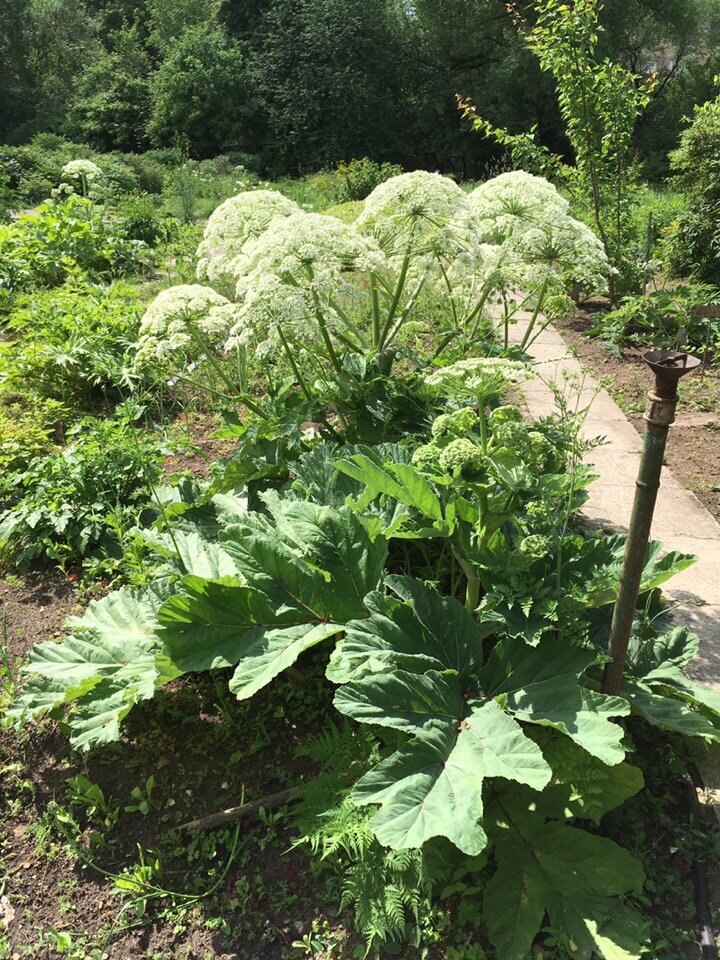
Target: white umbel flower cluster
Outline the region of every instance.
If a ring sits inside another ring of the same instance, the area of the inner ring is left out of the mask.
[[[90,183],[101,178],[103,173],[99,166],[90,160],[86,159],[76,159],[65,164],[62,169],[61,173],[63,181],[70,181],[74,180],[79,181],[83,176]]]
[[[511,171],[491,179],[480,185],[468,195],[468,202],[477,220],[480,236],[485,243],[500,244],[514,234],[524,231],[529,223],[548,218],[566,218],[569,214],[569,204],[549,181],[522,171]]]
[[[255,240],[263,234],[276,217],[284,218],[299,212],[300,208],[293,201],[275,190],[256,190],[241,193],[226,200],[213,212],[208,221],[198,251],[197,278],[232,289],[237,279],[237,273],[234,265],[247,243]]]
[[[439,392],[449,396],[460,397],[485,398],[501,394],[509,383],[517,382],[527,374],[527,367],[523,362],[500,358],[473,357],[461,360],[432,372],[425,377],[425,383]]]
[[[217,347],[225,341],[232,326],[237,319],[238,307],[211,288],[195,284],[175,286],[162,291],[148,306],[142,319],[135,362],[139,369],[161,362],[177,362],[189,358],[196,359],[203,351],[204,346]]]
[[[471,253],[475,244],[475,231],[472,211],[465,194],[453,181],[440,175],[421,171],[416,171],[391,178],[375,188],[365,201],[364,209],[356,221],[360,231],[375,238],[389,257],[402,259],[409,250],[414,257],[430,254],[438,257],[452,259]]]
[[[546,285],[551,296],[561,296],[574,286],[589,292],[603,293],[607,288],[607,277],[611,269],[601,242],[587,226],[570,215],[568,203],[548,181],[521,171],[513,171],[487,181],[469,194],[468,201],[476,218],[480,238],[484,243],[497,245],[503,268],[505,287],[528,291]]]
[[[248,244],[236,263],[238,279],[237,298],[241,305],[238,321],[230,332],[227,347],[254,343],[261,356],[271,354],[278,346],[277,326],[294,349],[312,348],[318,341],[318,310],[330,331],[342,326],[335,306],[365,300],[361,276],[388,270],[387,259],[374,240],[360,235],[354,227],[331,216],[301,212],[272,222],[269,227],[255,242]]]

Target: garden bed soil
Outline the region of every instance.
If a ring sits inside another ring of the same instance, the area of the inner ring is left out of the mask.
[[[695,374],[680,382],[680,395],[675,424],[670,431],[664,461],[681,484],[693,492],[713,516],[720,521],[720,375],[711,368],[703,377]],[[558,321],[556,325],[572,351],[610,393],[640,434],[644,433],[644,419],[648,392],[652,386],[653,378],[642,358],[642,353],[651,346],[624,348],[619,356],[600,340],[589,336],[588,331],[597,321],[599,308],[592,305],[570,318]]]

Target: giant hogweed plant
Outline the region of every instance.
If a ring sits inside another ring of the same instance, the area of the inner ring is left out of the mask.
[[[522,228],[507,229],[504,205],[490,202],[495,192],[507,193],[506,182],[492,181],[469,198],[449,179],[420,171],[391,178],[371,192],[356,223],[345,223],[332,216],[305,213],[274,191],[246,192],[223,203],[210,218],[199,251],[198,277],[215,284],[217,290],[194,285],[163,292],[149,308],[141,329],[137,363],[145,368],[154,361],[168,377],[167,362],[173,361],[181,378],[201,360],[218,371],[221,357],[240,357],[243,375],[235,376],[235,362],[223,367],[231,393],[248,403],[248,371],[259,374],[261,383],[272,392],[286,371],[310,404],[319,392],[328,397],[342,419],[342,408],[362,400],[369,381],[388,378],[399,356],[418,368],[452,348],[463,355],[489,336],[488,305],[501,304],[506,332],[518,310],[529,307],[535,314],[522,346],[527,347],[541,309],[554,313],[567,303],[567,290],[578,283],[593,291],[603,291],[608,267],[601,246],[588,230],[567,215],[567,206],[550,184],[537,179],[536,190],[547,202],[545,220],[515,217]],[[180,299],[207,302],[200,312],[181,308]],[[255,399],[254,413],[263,415]]]
[[[570,522],[588,478],[575,464],[576,442],[564,423],[523,424],[515,407],[496,405],[503,384],[516,369],[486,366],[447,368],[443,389],[457,408],[436,419],[428,444],[346,448],[322,444],[300,458],[285,489],[267,491],[254,511],[241,496],[216,495],[203,515],[179,509],[172,527],[160,525],[145,535],[163,562],[163,576],[143,592],[122,587],[70,621],[68,636],[33,647],[24,672],[28,678],[8,716],[17,723],[63,711],[73,744],[82,751],[115,740],[131,707],[183,673],[230,668],[230,689],[240,700],[253,696],[312,647],[328,647],[327,678],[334,686],[338,714],[369,730],[376,745],[343,771],[340,803],[346,811],[358,810],[376,853],[429,855],[440,843],[480,876],[483,919],[498,960],[526,957],[546,918],[575,957],[639,957],[646,946],[647,930],[631,899],[643,889],[643,870],[630,853],[586,827],[643,787],[640,773],[631,763],[623,720],[633,715],[661,729],[711,742],[720,738],[720,697],[692,683],[682,670],[697,650],[697,639],[682,629],[661,636],[649,630],[635,637],[619,697],[600,693],[607,615],[618,584],[622,544],[579,533]],[[403,542],[410,547],[446,546],[455,559],[456,577],[439,568],[433,583],[416,576],[422,551],[408,550],[401,573],[388,550]],[[652,547],[641,586],[645,596],[692,560],[673,553],[661,559]]]

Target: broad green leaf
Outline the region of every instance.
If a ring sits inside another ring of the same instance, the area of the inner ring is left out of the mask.
[[[675,575],[687,569],[697,562],[697,557],[690,554],[684,554],[677,551],[670,551],[661,556],[664,547],[660,541],[652,541],[648,546],[641,584],[641,594],[661,586]]]
[[[552,781],[537,800],[539,809],[554,817],[559,809],[569,818],[576,817],[599,823],[604,814],[620,805],[640,791],[645,783],[641,770],[629,764],[623,763],[608,766],[572,742],[545,728],[539,728],[531,735],[540,747],[553,772]]]
[[[626,679],[622,688],[622,692],[632,706],[633,710],[645,719],[650,724],[672,732],[677,732],[689,737],[698,737],[709,741],[720,740],[720,721],[714,722],[692,702],[681,696],[674,696],[669,688],[656,689],[640,682]]]
[[[182,585],[183,593],[170,599],[159,612],[161,637],[173,662],[183,671],[197,671],[238,665],[229,686],[239,699],[249,697],[294,662],[304,650],[342,631],[347,621],[365,615],[364,597],[377,587],[383,572],[387,547],[383,538],[372,542],[360,519],[348,507],[339,510],[268,496],[266,500],[273,517],[249,515],[246,522],[228,527],[221,544],[248,582],[243,584],[186,577]]]
[[[380,842],[394,849],[420,846],[433,836],[445,836],[468,855],[478,855],[486,844],[486,837],[480,821],[483,813],[482,786],[486,777],[503,777],[542,789],[548,782],[550,771],[538,747],[524,735],[519,725],[492,701],[468,715],[461,700],[457,704],[457,715],[448,723],[434,716],[425,728],[418,728],[422,738],[414,739],[361,778],[352,794],[358,804],[381,804],[381,809],[370,822]]]
[[[360,780],[353,795],[358,803],[380,803],[382,808],[371,823],[380,841],[394,848],[420,845],[433,836],[445,836],[467,853],[478,853],[486,843],[482,825],[482,781],[487,777],[502,777],[541,788],[548,783],[551,772],[538,747],[496,701],[482,697],[477,675],[482,662],[482,632],[458,601],[443,598],[425,584],[403,577],[389,577],[386,583],[403,602],[374,595],[367,600],[372,614],[364,621],[348,624],[346,639],[334,665],[336,676],[344,671],[355,679],[338,689],[334,702],[338,710],[356,721],[394,728],[413,738]]]
[[[656,671],[661,673],[669,668],[683,668],[697,655],[700,644],[699,638],[686,628],[680,627],[652,639],[643,639],[634,635],[630,641],[625,672],[638,679],[645,679]]]
[[[245,522],[231,526],[221,536],[223,549],[233,558],[250,585],[262,591],[272,583],[275,593],[285,590],[302,604],[306,588],[314,595],[313,603],[321,619],[332,619],[342,622],[365,615],[364,598],[382,579],[388,546],[383,538],[371,539],[360,517],[349,507],[334,509],[297,501],[286,501],[267,493],[264,497],[272,518],[251,513]],[[319,592],[323,582],[327,589]]]
[[[34,646],[22,671],[32,676],[8,714],[18,723],[64,704],[77,703],[69,719],[72,743],[83,750],[119,737],[119,723],[136,702],[151,698],[158,686],[178,675],[167,659],[156,636],[156,614],[164,595],[154,588],[139,592],[125,587],[98,601],[91,602],[84,617],[71,617],[66,624],[73,631],[59,642],[47,641]]]
[[[459,727],[466,711],[459,675],[448,672],[429,671],[418,674],[397,670],[388,674],[371,676],[357,682],[344,685],[337,691],[334,703],[339,711],[359,722],[389,727],[420,736],[429,731],[442,731]]]
[[[651,724],[690,736],[696,736],[714,740],[720,738],[720,693],[693,681],[684,674],[683,668],[696,654],[699,648],[699,638],[684,628],[677,628],[658,637],[646,639],[634,637],[631,641],[626,667],[626,680],[622,692],[631,702],[634,708]]]
[[[224,577],[243,578],[236,563],[222,548],[218,543],[209,541],[194,531],[175,529],[172,533],[150,530],[143,532],[143,539],[152,545],[159,555],[178,559],[184,573],[210,579],[220,579]]]
[[[576,582],[580,584],[578,596],[587,606],[598,607],[614,603],[618,592],[626,540],[625,536],[616,536],[593,544],[587,549],[583,551],[580,560],[584,576],[576,576]],[[640,587],[640,596],[662,585],[676,574],[693,565],[697,558],[692,555],[672,551],[661,557],[663,546],[659,541],[651,541],[648,546]]]
[[[436,657],[426,640],[423,629],[411,607],[392,597],[377,593],[370,593],[366,598],[366,606],[370,615],[368,619],[350,621],[346,626],[345,633],[332,652],[326,673],[327,678],[337,684],[358,680],[369,674],[383,673],[396,668],[412,671],[433,670],[443,670],[444,662]]]
[[[501,449],[494,452],[489,461],[490,469],[508,492],[516,492],[533,489],[537,485],[537,481],[525,463],[508,449]]]
[[[369,673],[376,673],[394,667],[416,671],[453,669],[459,673],[470,674],[480,666],[482,661],[482,640],[499,627],[499,620],[488,618],[488,622],[478,624],[462,606],[452,599],[441,597],[435,590],[412,578],[391,575],[384,580],[386,585],[404,604],[391,597],[376,594],[365,599],[371,614],[370,620],[354,621],[347,625],[345,637],[338,644],[332,656],[327,675],[334,683],[347,682]]]
[[[496,645],[482,674],[484,695],[500,699],[510,713],[520,720],[553,727],[566,734],[587,751],[609,765],[621,762],[625,754],[622,744],[623,729],[611,719],[627,715],[631,710],[626,700],[597,693],[582,686],[580,679],[585,670],[603,660],[595,650],[564,641],[554,636],[543,636],[535,647],[530,647],[516,640],[506,639]]]
[[[397,501],[405,506],[416,510],[425,517],[433,521],[442,522],[443,518],[441,503],[429,483],[421,473],[411,465],[403,463],[379,464],[363,453],[337,461],[336,469],[363,484],[365,488],[365,494],[361,501],[369,503],[378,496],[385,496]]]
[[[487,829],[493,842],[497,867],[484,892],[484,918],[499,960],[525,960],[546,916],[551,928],[561,931],[570,941],[573,956],[587,960],[596,955],[612,960],[625,956],[638,960],[646,944],[646,929],[638,917],[615,898],[632,891],[640,893],[644,880],[643,868],[630,854],[609,840],[543,817],[541,813],[533,811],[532,796],[523,804],[521,794],[510,792],[507,796],[499,795],[488,812]]]

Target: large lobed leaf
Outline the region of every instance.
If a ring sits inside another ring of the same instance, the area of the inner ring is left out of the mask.
[[[372,541],[358,516],[348,508],[337,509],[267,496],[270,518],[250,513],[244,521],[228,528],[222,535],[222,551],[233,560],[245,583],[185,577],[180,594],[168,600],[159,611],[160,633],[171,659],[183,672],[237,666],[229,686],[240,699],[251,696],[295,661],[304,650],[342,631],[347,621],[365,615],[364,597],[380,584],[388,546],[382,538]]]
[[[699,648],[699,639],[685,628],[677,628],[650,640],[633,637],[629,650],[622,693],[630,702],[634,711],[652,725],[677,733],[710,741],[720,741],[720,693],[696,683],[686,676],[683,669],[695,656]]]
[[[564,935],[572,956],[585,960],[598,956],[608,960],[637,960],[648,946],[645,921],[617,898],[624,894],[643,890],[644,875],[641,863],[612,841],[547,817],[535,808],[534,796],[512,789],[506,793],[499,793],[488,809],[487,823],[497,867],[484,892],[484,918],[499,960],[525,960],[547,914],[550,927]]]
[[[394,849],[419,846],[432,837],[445,836],[465,852],[474,855],[484,848],[487,839],[481,821],[483,814],[482,785],[486,778],[497,777],[542,789],[550,782],[551,770],[537,743],[525,734],[519,721],[557,729],[601,761],[616,765],[623,759],[622,730],[611,718],[629,713],[628,702],[586,690],[579,681],[586,668],[598,662],[597,652],[545,637],[535,649],[514,640],[498,643],[484,666],[481,641],[486,634],[460,604],[409,578],[388,576],[386,583],[399,599],[373,597],[370,618],[348,625],[346,637],[337,647],[328,672],[332,678],[345,680],[335,696],[336,709],[359,722],[391,727],[406,733],[412,739],[359,780],[352,795],[359,804],[381,804],[371,824],[380,841]]]
[[[60,642],[48,641],[33,646],[23,672],[31,675],[20,695],[8,711],[8,716],[20,723],[64,704],[74,703],[69,722],[72,745],[81,749],[118,739],[121,722],[136,702],[153,697],[156,687],[177,676],[178,672],[166,656],[155,634],[156,613],[165,596],[158,588],[136,591],[125,587],[98,601],[92,601],[82,618],[70,618],[67,623],[71,633]]]

